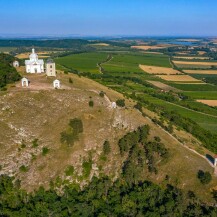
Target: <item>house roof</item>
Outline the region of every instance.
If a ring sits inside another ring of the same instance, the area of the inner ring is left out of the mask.
[[[54,63],[53,59],[49,58],[46,62],[47,63]]]

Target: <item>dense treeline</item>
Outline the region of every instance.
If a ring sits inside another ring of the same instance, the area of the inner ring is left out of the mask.
[[[12,83],[19,80],[20,78],[20,76],[16,70],[12,65],[11,67],[12,62],[16,59],[14,57],[6,54],[0,53],[0,88],[1,88],[5,86],[10,83]]]
[[[193,192],[189,192],[187,196],[180,190],[168,184],[166,188],[162,188],[150,182],[146,181],[130,185],[123,179],[119,179],[112,184],[111,180],[107,177],[99,179],[94,177],[89,185],[82,190],[71,187],[65,187],[61,195],[59,194],[52,188],[46,191],[42,187],[37,191],[31,194],[27,194],[25,191],[20,189],[19,182],[12,183],[12,178],[5,176],[0,176],[0,216],[18,216],[27,217],[55,216],[62,217],[71,216],[75,217],[78,216],[91,217],[98,216],[102,217],[119,216],[171,216],[216,216],[217,208],[206,205],[200,202],[195,196]]]

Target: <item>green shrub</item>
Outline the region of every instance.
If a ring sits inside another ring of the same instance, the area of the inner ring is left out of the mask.
[[[73,81],[72,78],[69,78],[69,83],[71,83],[72,85]]]
[[[38,139],[34,139],[32,142],[32,147],[34,148],[38,147]]]
[[[85,178],[88,178],[90,174],[92,167],[92,161],[91,160],[83,162],[82,166],[83,168],[83,174]]]
[[[110,153],[111,151],[111,149],[109,141],[105,141],[103,145],[103,153],[106,155]]]
[[[71,119],[69,123],[69,128],[65,131],[61,133],[61,143],[68,144],[66,145],[71,146],[75,144],[73,143],[79,139],[79,134],[83,132],[83,124],[81,120],[77,118],[73,119]]]
[[[100,97],[104,97],[105,93],[102,91],[100,91],[99,95]]]
[[[203,184],[207,184],[211,182],[212,178],[211,174],[209,172],[205,172],[201,170],[199,170],[197,176],[201,183]]]
[[[50,150],[49,148],[45,147],[43,147],[42,150],[42,154],[43,156],[47,155]]]
[[[74,167],[71,165],[67,167],[65,171],[65,175],[68,176],[72,176],[74,173]]]
[[[92,107],[94,106],[94,103],[91,99],[89,102],[89,106]]]
[[[117,106],[121,107],[125,107],[125,100],[123,99],[118,99],[116,102]]]
[[[73,130],[76,134],[82,133],[83,131],[83,124],[81,119],[75,118],[73,119],[71,119],[69,123],[69,125]]]
[[[27,172],[28,171],[28,167],[24,165],[23,165],[18,169],[22,172]]]

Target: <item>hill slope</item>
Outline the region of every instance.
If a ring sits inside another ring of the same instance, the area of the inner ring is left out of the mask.
[[[134,102],[126,100],[126,108],[121,108],[111,109],[111,102],[123,97],[122,95],[103,86],[91,80],[73,75],[65,75],[59,74],[64,90],[52,90],[52,79],[47,79],[42,75],[28,75],[31,84],[29,89],[21,89],[19,82],[15,87],[10,89],[7,93],[1,93],[0,98],[0,134],[1,140],[0,144],[1,150],[0,157],[2,164],[0,174],[5,174],[14,175],[21,180],[22,187],[30,191],[37,188],[41,185],[48,187],[50,182],[60,177],[70,183],[78,183],[82,186],[88,182],[93,175],[99,176],[102,174],[107,174],[114,180],[120,176],[123,163],[126,159],[126,156],[121,156],[118,145],[119,139],[129,132],[134,130],[143,125],[148,124],[151,128],[149,137],[152,141],[156,136],[160,137],[161,141],[169,151],[169,158],[165,161],[157,161],[158,172],[157,174],[146,172],[142,173],[140,177],[159,183],[165,183],[165,176],[170,177],[168,182],[186,190],[193,190],[204,200],[210,200],[210,192],[217,184],[217,180],[213,176],[213,180],[209,185],[203,186],[196,177],[199,169],[213,173],[213,169],[205,159],[187,149],[176,141],[176,140],[133,107]],[[83,124],[83,131],[74,145],[69,147],[65,144],[61,144],[61,133],[69,131],[69,121],[75,118],[81,120]],[[102,155],[103,145],[106,139],[110,142],[112,151],[106,158]],[[69,166],[73,166],[74,171],[73,176],[66,176],[66,171]],[[186,142],[190,143],[194,139],[191,135],[185,134]],[[99,96],[99,91],[104,91],[107,95],[103,97]],[[94,107],[89,106],[90,101],[94,101]],[[177,131],[177,136],[182,136],[183,132]],[[69,84],[69,77],[73,79],[73,84]]]

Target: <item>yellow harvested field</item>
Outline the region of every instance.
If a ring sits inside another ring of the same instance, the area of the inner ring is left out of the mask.
[[[177,89],[168,85],[161,82],[155,81],[146,81],[157,87],[165,91],[172,91],[170,90],[177,92],[181,91]]]
[[[217,75],[217,70],[184,70],[185,73],[192,74],[204,74],[205,75],[206,74]]]
[[[198,51],[199,56],[200,55],[203,55],[207,53],[208,52],[202,51]]]
[[[91,45],[98,46],[109,46],[109,44],[105,43],[95,43],[97,44],[93,44]]]
[[[192,77],[188,75],[156,75],[159,77],[164,80],[169,81],[184,82],[201,82],[201,81]]]
[[[140,68],[144,71],[150,74],[156,74],[171,75],[182,74],[182,73],[172,68],[160,67],[155,66],[139,65]]]
[[[216,107],[217,105],[217,100],[197,100],[197,101],[210,106]]]
[[[209,60],[210,58],[209,57],[205,57],[191,56],[192,57],[188,56],[174,56],[174,58],[179,59],[185,59],[194,60],[194,59],[198,60],[196,59],[201,60]]]
[[[173,47],[177,45],[165,44],[158,44],[160,45],[148,46],[150,45],[136,46],[132,46],[130,47],[134,49],[147,50],[162,49],[170,47]]]
[[[49,55],[53,52],[39,52],[37,53],[40,59],[41,58],[45,58],[49,57]],[[28,56],[32,53],[22,53],[15,56],[20,59],[26,59],[30,57]]]
[[[179,65],[185,65],[200,66],[217,66],[217,62],[196,62],[182,61],[173,61],[174,64]]]

